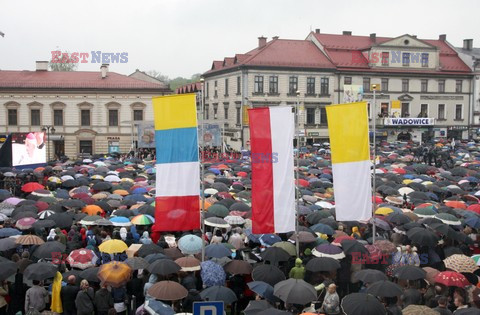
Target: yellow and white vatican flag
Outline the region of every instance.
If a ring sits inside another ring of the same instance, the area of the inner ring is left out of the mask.
[[[326,107],[331,150],[331,155],[336,216],[337,221],[350,221],[369,220],[372,216],[371,160],[370,159],[369,136],[369,126],[367,106],[367,102],[359,102],[355,103],[332,105]]]

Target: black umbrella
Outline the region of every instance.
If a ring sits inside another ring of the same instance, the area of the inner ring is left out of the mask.
[[[343,312],[347,315],[358,315],[362,314],[375,315],[383,315],[387,313],[383,305],[377,298],[370,294],[362,293],[353,293],[343,297],[341,305]]]
[[[144,259],[140,257],[130,257],[132,258],[128,258],[125,262],[126,263],[130,266],[132,270],[146,269],[149,265],[149,263]]]
[[[361,281],[365,283],[371,283],[379,281],[387,280],[388,279],[386,275],[382,272],[378,270],[372,269],[366,269],[358,271],[354,274],[354,278]]]
[[[274,286],[274,295],[278,297],[286,303],[293,304],[297,304],[304,305],[313,301],[317,300],[317,293],[314,287],[310,284],[302,280],[292,278],[285,280],[278,283]]]
[[[267,265],[263,264],[265,265],[260,265],[254,268],[252,273],[252,277],[254,281],[263,281],[273,286],[279,282],[285,280],[285,274],[277,267],[273,265]]]
[[[460,248],[451,246],[444,249],[445,258],[451,256],[455,254],[459,254],[463,255],[464,254],[463,252]]]
[[[343,240],[341,243],[343,250],[346,255],[358,255],[358,253],[362,253],[367,254],[369,253],[365,246],[359,242],[355,240]]]
[[[403,294],[403,292],[402,288],[398,285],[390,281],[386,280],[382,280],[370,284],[367,289],[367,293],[371,294],[375,296],[384,297],[394,297],[399,296]]]
[[[64,253],[66,249],[66,245],[63,244],[57,241],[49,241],[37,247],[37,249],[33,252],[33,256],[39,258],[48,259],[52,259],[55,254]]]
[[[216,285],[218,286],[212,286],[203,290],[200,294],[200,295],[203,300],[218,301],[222,301],[226,304],[228,305],[233,303],[233,302],[237,301],[237,297],[235,293],[230,289],[226,287]]]
[[[49,278],[53,278],[58,270],[56,266],[52,264],[45,262],[40,262],[31,264],[24,270],[23,275],[24,275],[24,279],[29,280],[35,280],[42,281]]]
[[[290,256],[286,251],[281,248],[277,247],[270,247],[260,254],[263,260],[268,261],[274,264],[278,264],[280,262],[285,262],[289,260]]]
[[[150,264],[147,268],[148,271],[153,274],[164,275],[175,274],[179,272],[181,268],[178,264],[171,260],[167,259],[160,259],[162,260],[157,260]]]
[[[89,268],[80,272],[79,276],[81,276],[79,277],[88,281],[96,282],[100,282],[100,281],[97,275],[98,272],[100,267],[92,267],[94,268]]]
[[[328,257],[318,257],[311,259],[305,266],[306,270],[313,272],[330,271],[332,271],[341,268],[341,266],[339,262],[335,259]]]
[[[81,209],[86,206],[86,203],[84,201],[77,199],[68,199],[66,200],[61,202],[62,206],[69,208],[76,209]]]
[[[396,268],[393,272],[393,275],[399,279],[406,280],[413,280],[424,279],[426,276],[426,272],[422,269],[416,266],[410,265],[404,265],[406,266],[401,266]]]
[[[39,220],[34,223],[33,223],[32,227],[35,229],[41,229],[55,227],[56,225],[55,221],[48,219],[44,220]]]
[[[396,213],[394,212],[386,217],[387,220],[392,223],[399,225],[405,224],[411,222],[411,219],[405,215],[400,213]]]
[[[15,241],[17,241],[13,238],[8,237],[6,238],[0,239],[0,251],[6,251],[17,247],[18,246]],[[0,256],[0,258],[4,258],[2,257]],[[2,261],[1,259],[0,261]]]
[[[259,315],[264,314],[264,312],[268,309],[274,308],[273,307],[273,306],[265,300],[253,300],[255,301],[250,301],[246,309],[243,311],[245,315]]]
[[[171,258],[161,253],[155,253],[157,254],[152,254],[148,255],[144,258],[146,262],[150,264],[160,259],[171,259]]]
[[[77,180],[75,180],[70,179],[62,183],[62,187],[70,189],[71,188],[73,188],[81,185],[80,184]]]
[[[53,220],[56,224],[56,226],[62,229],[65,228],[71,227],[71,226],[73,222],[73,215],[65,212],[66,213],[56,213],[50,216],[49,215],[49,220]]]
[[[423,246],[435,247],[437,245],[438,239],[434,232],[431,231],[423,228],[413,228],[407,231],[407,236],[412,242],[420,245]]]
[[[152,254],[163,253],[164,253],[164,249],[159,246],[154,244],[143,244],[137,252],[137,256],[141,257],[145,257]]]
[[[17,272],[18,266],[15,262],[9,260],[2,257],[0,257],[0,263],[2,267],[0,269],[0,279],[1,281],[5,280]]]
[[[108,182],[105,182],[102,181],[95,183],[92,187],[93,190],[100,191],[110,191],[112,188],[112,184]]]

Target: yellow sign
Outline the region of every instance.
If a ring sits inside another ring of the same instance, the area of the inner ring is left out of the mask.
[[[392,100],[391,103],[391,109],[390,116],[397,118],[401,116],[401,102],[398,100]]]
[[[392,100],[391,103],[391,108],[394,109],[401,109],[401,104],[399,100]]]
[[[247,105],[243,105],[242,108],[243,113],[242,114],[243,120],[242,122],[244,126],[248,126],[249,124],[248,109],[251,108]]]
[[[380,91],[380,84],[371,84],[370,87],[370,91]]]

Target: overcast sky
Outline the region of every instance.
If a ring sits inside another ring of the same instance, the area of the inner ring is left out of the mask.
[[[213,60],[221,60],[225,57],[248,51],[256,46],[258,36],[278,36],[285,39],[305,39],[310,31],[319,28],[325,33],[340,33],[344,30],[349,30],[358,35],[367,35],[374,32],[379,36],[397,36],[407,33],[426,39],[437,39],[439,34],[446,33],[448,42],[460,47],[464,38],[473,38],[475,47],[480,47],[480,36],[478,14],[480,10],[480,0],[435,0],[431,1],[405,0],[400,1],[340,0],[331,1],[315,0],[143,0],[136,1],[114,0],[54,1],[50,0],[0,0],[0,29],[6,36],[0,39],[0,70],[34,70],[36,60],[50,60],[52,51],[57,48],[71,52],[83,52],[100,51],[109,53],[128,52],[128,64],[110,64],[110,70],[128,75],[137,69],[145,71],[154,69],[172,78],[178,76],[189,77],[193,74],[208,70]],[[92,64],[89,56],[89,63],[80,64],[78,70],[89,71],[99,70],[99,64]]]

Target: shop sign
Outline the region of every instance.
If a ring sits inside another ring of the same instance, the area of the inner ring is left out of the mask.
[[[389,126],[433,126],[435,122],[435,118],[385,118],[384,121],[384,125]]]

